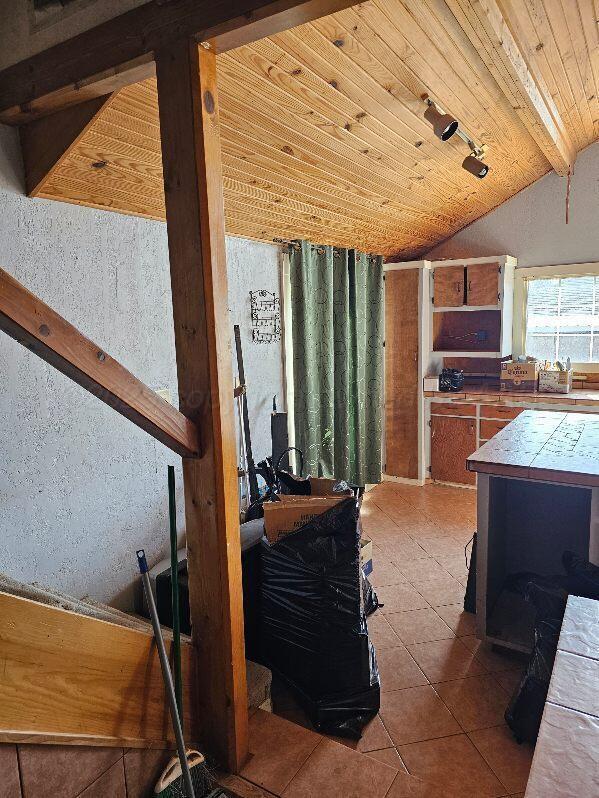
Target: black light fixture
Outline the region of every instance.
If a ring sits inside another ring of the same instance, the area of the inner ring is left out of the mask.
[[[478,152],[474,151],[464,159],[461,167],[479,179],[483,179],[489,172],[489,166],[486,164],[477,156]]]
[[[446,141],[454,135],[458,129],[459,125],[457,120],[449,114],[440,112],[435,104],[428,98],[426,102],[428,106],[424,114],[424,118],[432,125],[434,133],[441,141]]]

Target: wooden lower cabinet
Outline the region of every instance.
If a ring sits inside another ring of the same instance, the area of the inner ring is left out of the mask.
[[[476,474],[466,470],[466,460],[477,448],[476,418],[464,418],[448,416],[433,416],[431,418],[431,478],[436,481],[449,482],[460,484],[475,485]]]

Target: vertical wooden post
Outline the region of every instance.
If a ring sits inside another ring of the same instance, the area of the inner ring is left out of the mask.
[[[247,758],[247,696],[243,626],[242,589],[233,398],[231,336],[228,307],[223,199],[215,52],[185,39],[156,52],[156,64],[180,407],[199,426],[203,453],[199,460],[183,459],[190,602],[193,641],[197,655],[199,718],[206,747],[221,763],[235,773]]]

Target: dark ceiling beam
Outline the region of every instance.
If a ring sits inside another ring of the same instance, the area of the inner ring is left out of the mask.
[[[155,74],[154,53],[173,41],[188,37],[200,42],[211,41],[217,52],[229,50],[349,7],[355,0],[231,0],[171,0],[171,2],[150,2],[92,28],[70,39],[5,69],[0,72],[0,122],[18,125],[68,106],[107,94]]]

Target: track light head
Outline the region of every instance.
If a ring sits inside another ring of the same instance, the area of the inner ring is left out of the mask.
[[[428,100],[428,106],[424,114],[424,118],[432,125],[435,135],[443,141],[447,141],[458,129],[458,121],[449,114],[442,114],[432,102]]]
[[[489,166],[473,154],[469,154],[464,160],[461,167],[479,179],[483,179],[489,172]]]

